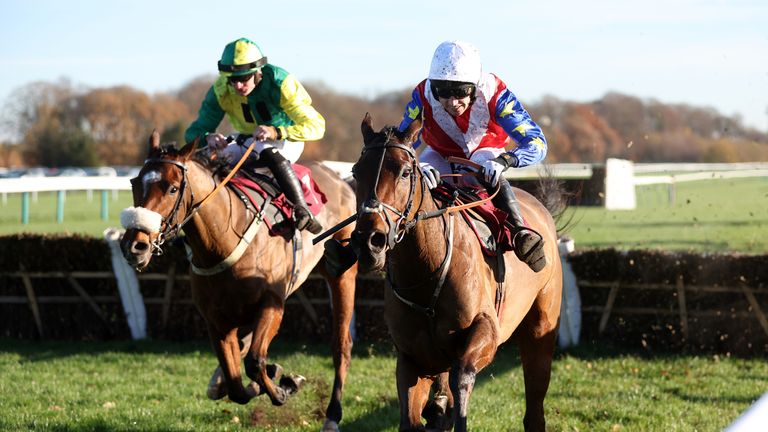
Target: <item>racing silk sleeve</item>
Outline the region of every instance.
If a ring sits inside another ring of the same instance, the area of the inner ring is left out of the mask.
[[[406,130],[410,125],[414,121],[422,117],[423,105],[418,87],[412,91],[412,99],[407,103],[403,117],[403,118],[398,128],[401,132]],[[418,148],[421,144],[421,134],[419,134],[419,138],[412,144],[414,149]]]
[[[198,118],[186,129],[184,137],[186,142],[188,143],[199,137],[201,139],[199,146],[203,147],[207,144],[203,138],[207,133],[213,133],[216,129],[224,117],[225,112],[221,107],[217,99],[213,86],[212,86],[207,93],[202,103],[198,113]]]
[[[518,147],[509,152],[516,157],[518,162],[517,167],[524,167],[541,162],[547,154],[547,142],[542,130],[532,119],[524,107],[510,90],[503,86],[498,95],[495,110],[495,119]]]
[[[282,138],[292,141],[315,141],[323,138],[325,130],[325,120],[322,116],[311,104],[311,98],[306,90],[290,73],[283,81],[280,90],[280,107],[292,121],[294,125],[286,126],[279,126],[278,128]]]

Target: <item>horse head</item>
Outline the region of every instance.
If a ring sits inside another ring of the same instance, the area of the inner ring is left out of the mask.
[[[181,228],[183,216],[191,206],[193,198],[187,179],[187,162],[193,154],[197,145],[196,141],[188,144],[178,151],[173,145],[161,146],[159,142],[159,135],[156,131],[150,136],[147,155],[144,165],[136,178],[131,179],[134,206],[124,209],[121,215],[121,223],[126,230],[121,242],[121,249],[126,260],[137,270],[142,270],[147,267],[153,255],[160,255],[162,251],[161,247],[163,243],[176,235]]]
[[[387,126],[377,133],[373,129],[371,116],[366,113],[361,126],[364,143],[360,158],[353,168],[353,174],[356,181],[356,193],[358,209],[358,218],[352,242],[356,250],[361,268],[365,271],[382,270],[385,263],[386,252],[394,247],[402,238],[406,229],[406,224],[415,211],[413,207],[416,197],[420,195],[424,187],[414,149],[411,145],[421,124],[419,121],[413,122],[408,130],[400,132],[395,126]]]

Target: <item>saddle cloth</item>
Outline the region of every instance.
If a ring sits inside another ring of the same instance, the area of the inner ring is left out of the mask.
[[[270,235],[283,237],[287,239],[291,238],[295,229],[293,222],[293,212],[294,206],[280,190],[274,178],[256,171],[242,169],[229,181],[228,186],[246,202],[252,205],[257,213],[263,211],[265,222],[269,229]],[[311,169],[299,164],[292,164],[293,168],[299,178],[306,202],[310,210],[314,215],[319,215],[328,199],[311,176]],[[265,209],[264,204],[269,198],[269,203]]]
[[[473,231],[479,241],[484,254],[488,256],[496,256],[507,251],[513,250],[513,233],[506,222],[508,214],[495,206],[492,202],[488,201],[481,205],[460,212],[463,218]],[[489,194],[483,186],[458,186],[442,183],[438,187],[432,190],[432,195],[447,206],[467,203],[488,198]]]

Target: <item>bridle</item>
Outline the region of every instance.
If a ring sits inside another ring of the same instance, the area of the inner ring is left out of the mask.
[[[389,142],[392,132],[387,133],[387,138],[383,144],[366,146],[363,150],[363,154],[371,150],[381,150],[375,181],[370,196],[362,203],[357,216],[358,222],[361,216],[369,214],[376,214],[387,226],[387,246],[391,249],[402,240],[405,234],[416,222],[416,218],[408,220],[414,205],[413,198],[415,192],[418,164],[417,166],[415,153],[412,147],[407,145]],[[410,186],[405,208],[401,211],[395,207],[380,200],[377,194],[382,168],[386,153],[389,148],[396,148],[404,151],[409,157],[411,168],[409,178]],[[394,214],[396,219],[391,219],[390,214]],[[424,183],[422,178],[422,187]]]
[[[152,255],[158,256],[163,254],[162,245],[167,241],[172,239],[177,236],[181,229],[191,218],[199,206],[193,206],[195,210],[188,215],[183,221],[174,223],[178,218],[178,214],[188,186],[188,179],[187,175],[188,169],[185,164],[177,161],[161,158],[149,158],[144,161],[145,166],[152,164],[169,164],[177,167],[181,170],[182,176],[182,180],[180,184],[178,196],[171,211],[168,216],[163,216],[161,222],[161,229],[157,237],[150,242]],[[190,201],[194,203],[194,192],[189,188]]]
[[[387,226],[387,245],[390,251],[404,238],[405,234],[421,220],[442,216],[447,213],[451,215],[449,210],[456,207],[448,207],[427,212],[420,210],[424,200],[425,191],[428,189],[423,176],[418,177],[421,181],[422,190],[421,199],[413,218],[409,220],[414,204],[414,196],[419,168],[413,148],[408,145],[390,142],[392,132],[390,129],[383,144],[365,146],[363,154],[371,150],[381,150],[375,181],[371,194],[362,204],[358,214],[358,219],[365,214],[376,214]],[[408,287],[398,287],[391,278],[391,268],[386,272],[388,283],[393,293],[401,302],[431,318],[435,317],[437,302],[451,262],[453,247],[453,218],[449,217],[444,223],[446,228],[445,232],[446,252],[440,265],[433,275],[423,283]],[[410,185],[405,207],[402,211],[380,200],[377,194],[383,163],[387,150],[392,148],[403,150],[408,155],[411,168],[409,179]],[[429,305],[425,306],[420,305],[404,297],[401,292],[415,289],[434,280],[435,282]],[[398,217],[393,221],[390,217],[390,213]]]

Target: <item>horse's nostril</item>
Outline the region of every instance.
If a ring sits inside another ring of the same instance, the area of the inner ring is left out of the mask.
[[[141,253],[145,252],[148,248],[149,246],[147,243],[143,242],[134,242],[132,246],[132,251],[135,252]]]
[[[369,245],[371,249],[380,250],[384,249],[386,245],[386,236],[383,232],[372,232],[369,238]]]

